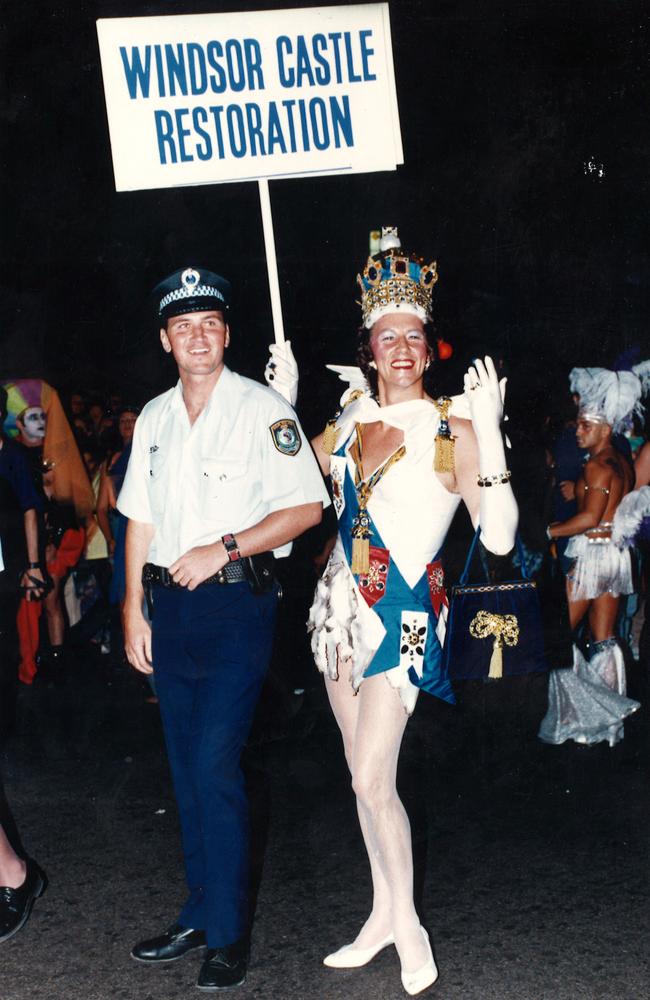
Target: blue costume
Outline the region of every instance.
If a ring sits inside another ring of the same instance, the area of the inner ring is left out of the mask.
[[[409,667],[409,679],[415,686],[450,702],[455,701],[450,683],[441,671],[441,646],[436,630],[439,615],[433,608],[428,575],[426,569],[414,587],[408,586],[395,561],[388,556],[385,562],[387,568],[381,593],[373,604],[373,609],[381,621],[386,633],[364,674],[364,678],[386,671],[395,666],[395,650],[407,644],[408,648],[403,652],[411,655],[422,669],[419,673],[414,664]],[[346,502],[339,519],[340,538],[347,561],[351,564],[353,522],[359,511],[358,497],[349,468],[345,469],[344,488]],[[407,621],[403,623],[403,612],[406,607],[417,616],[416,621],[422,622],[421,616],[426,616],[426,624],[419,624],[413,634]],[[373,549],[385,549],[381,536],[371,517],[368,517]],[[371,583],[367,576],[357,574],[357,585],[361,584],[364,594]],[[343,457],[346,451],[342,447],[336,454]],[[404,633],[404,625],[410,630]]]
[[[449,702],[454,700],[451,684],[441,668],[441,648],[446,618],[446,599],[439,553],[461,497],[446,490],[433,469],[435,438],[441,422],[433,402],[424,399],[380,408],[367,393],[348,402],[337,422],[337,446],[330,463],[334,503],[339,521],[339,535],[324,575],[319,582],[308,622],[312,635],[312,648],[318,668],[333,678],[338,676],[337,659],[353,658],[352,683],[357,689],[365,677],[384,672],[389,683],[397,689],[407,711],[412,712],[419,689]],[[370,533],[370,571],[366,574],[353,572],[353,533],[359,513],[359,471],[353,454],[358,425],[380,420],[404,431],[404,455],[387,469],[374,486],[364,514]],[[455,399],[456,412],[465,417],[460,400]]]

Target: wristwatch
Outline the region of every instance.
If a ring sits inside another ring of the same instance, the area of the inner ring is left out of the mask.
[[[239,550],[237,541],[235,537],[231,532],[222,536],[221,540],[225,548],[229,561],[233,562],[237,561],[241,558],[241,554]]]

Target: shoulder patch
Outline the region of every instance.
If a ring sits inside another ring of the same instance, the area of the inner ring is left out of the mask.
[[[301,450],[302,442],[296,422],[292,419],[286,418],[274,422],[269,428],[275,448],[281,453],[288,456],[294,456]]]

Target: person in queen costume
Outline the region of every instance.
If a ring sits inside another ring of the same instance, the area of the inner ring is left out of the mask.
[[[500,385],[492,359],[477,360],[465,375],[463,396],[435,400],[427,393],[423,377],[434,361],[430,327],[432,292],[438,276],[436,266],[402,250],[396,229],[383,229],[379,255],[369,258],[360,277],[363,325],[359,333],[358,356],[360,368],[334,368],[351,387],[343,395],[341,411],[313,443],[324,474],[330,477],[339,526],[336,542],[316,592],[309,621],[316,664],[324,674],[328,696],[342,735],[373,879],[373,910],[355,940],[324,958],[325,965],[339,969],[363,966],[381,950],[394,944],[399,955],[403,988],[412,996],[430,986],[438,975],[429,940],[414,907],[412,849],[408,818],[396,790],[397,761],[405,727],[421,689],[452,703],[453,690],[440,665],[446,601],[439,553],[459,502],[463,499],[488,551],[503,555],[513,548],[518,511],[509,481],[501,429],[505,381]],[[282,392],[284,380],[296,383],[284,359],[276,356],[271,366],[274,387]]]
[[[623,738],[623,719],[640,707],[638,702],[627,698],[624,660],[615,632],[620,596],[634,592],[629,548],[644,516],[650,514],[649,491],[633,490],[635,472],[630,462],[613,446],[612,435],[622,429],[630,415],[643,411],[640,402],[645,386],[650,386],[650,361],[645,361],[627,371],[611,371],[601,368],[574,368],[570,374],[570,388],[580,399],[576,436],[580,447],[589,450],[583,471],[576,484],[577,514],[564,522],[553,522],[547,529],[548,539],[570,538],[565,555],[574,561],[566,579],[571,628],[576,629],[584,619],[588,622],[591,643],[589,661],[575,645],[572,669],[555,670],[550,673],[548,711],[541,724],[538,738],[547,743],[560,744],[570,739],[588,745],[606,741],[612,747]]]

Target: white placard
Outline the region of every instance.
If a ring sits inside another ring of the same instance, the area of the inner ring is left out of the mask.
[[[101,19],[97,25],[117,191],[305,175],[393,170],[403,161],[387,2],[374,4],[236,13]]]

